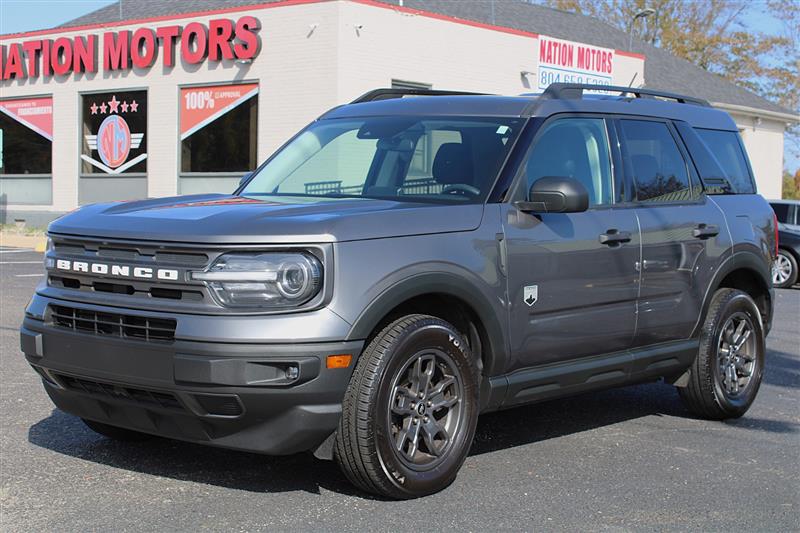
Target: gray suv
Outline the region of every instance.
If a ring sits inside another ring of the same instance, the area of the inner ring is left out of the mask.
[[[435,493],[452,482],[470,450],[478,414],[598,389],[662,379],[676,386],[691,413],[716,420],[742,416],[755,399],[765,367],[765,340],[772,318],[771,264],[776,254],[776,225],[771,207],[756,193],[750,165],[731,117],[700,100],[644,89],[559,84],[539,95],[512,97],[433,91],[377,90],[323,115],[285,144],[230,195],[213,194],[86,206],[50,224],[45,276],[27,308],[21,331],[21,347],[57,407],[84,419],[89,428],[114,439],[136,439],[152,435],[274,455],[311,451],[321,458],[335,458],[350,481],[363,490],[396,499]]]

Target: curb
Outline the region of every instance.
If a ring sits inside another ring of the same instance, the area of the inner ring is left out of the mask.
[[[36,252],[44,252],[46,247],[46,236],[32,236],[4,233],[0,233],[0,246],[18,248],[27,248],[32,249]]]

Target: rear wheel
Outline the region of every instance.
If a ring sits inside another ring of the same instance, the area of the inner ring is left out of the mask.
[[[140,441],[147,440],[155,438],[151,435],[107,424],[86,419],[82,419],[86,426],[93,430],[94,432],[114,440],[123,441]]]
[[[772,270],[772,276],[773,286],[777,288],[786,288],[790,287],[796,283],[798,278],[798,265],[797,261],[791,253],[785,250],[780,249],[776,258],[773,263]]]
[[[679,389],[680,396],[691,412],[700,417],[718,420],[740,417],[747,411],[754,400],[760,386],[764,367],[765,341],[760,313],[755,303],[749,295],[739,290],[725,288],[717,291],[714,295],[706,317],[700,340],[700,349],[697,357],[690,369],[690,378],[687,386]]]
[[[391,323],[373,339],[360,357],[343,403],[343,412],[336,438],[335,457],[344,473],[353,484],[366,491],[388,497],[406,499],[436,492],[451,484],[466,457],[474,435],[478,412],[478,371],[472,355],[462,336],[451,324],[432,316],[408,315]]]

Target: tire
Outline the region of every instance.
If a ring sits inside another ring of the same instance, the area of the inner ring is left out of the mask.
[[[714,420],[742,417],[749,408],[757,395],[763,375],[765,355],[765,338],[760,313],[755,303],[749,295],[739,290],[724,288],[714,294],[701,331],[699,353],[689,370],[688,386],[677,389],[687,408],[698,417]],[[731,351],[731,345],[740,347]]]
[[[86,419],[82,419],[86,426],[97,433],[113,440],[128,442],[142,441],[156,438],[151,435],[107,424]]]
[[[783,249],[779,249],[778,255],[773,264],[772,271],[772,276],[773,286],[777,288],[787,288],[792,286],[798,281],[798,263],[792,253]]]
[[[335,441],[334,456],[345,476],[357,487],[367,492],[395,499],[410,499],[440,491],[454,480],[468,453],[474,436],[478,413],[478,368],[469,347],[460,333],[449,323],[431,316],[415,314],[396,319],[373,338],[359,359],[344,398],[341,418]]]

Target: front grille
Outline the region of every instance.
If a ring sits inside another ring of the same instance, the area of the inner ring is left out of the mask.
[[[67,389],[96,396],[129,401],[145,406],[162,408],[172,410],[183,411],[184,407],[172,393],[141,389],[128,386],[110,384],[87,379],[74,377],[61,374],[54,374],[57,380]]]
[[[99,312],[91,310],[51,304],[49,308],[49,315],[51,323],[56,326],[79,332],[103,336],[140,339],[150,342],[170,342],[174,341],[176,325],[176,320],[122,314],[107,312]]]

